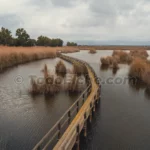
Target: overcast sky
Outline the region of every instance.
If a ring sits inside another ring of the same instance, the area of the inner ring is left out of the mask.
[[[25,28],[32,38],[36,38],[40,35],[44,35],[55,38],[55,37],[59,37],[66,41],[81,41],[81,43],[86,40],[85,44],[92,43],[101,43],[102,41],[106,41],[111,43],[112,41],[116,42],[121,43],[120,41],[129,43],[133,41],[137,43],[141,43],[143,41],[150,41],[150,0],[0,0],[0,25],[11,29],[14,33],[17,28],[21,27]]]

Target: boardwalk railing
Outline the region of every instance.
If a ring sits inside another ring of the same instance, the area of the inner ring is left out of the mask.
[[[84,104],[86,100],[89,96],[91,92],[92,88],[92,82],[90,78],[89,83],[88,87],[85,90],[75,102],[64,114],[56,123],[48,132],[37,144],[33,149],[34,150],[42,150],[53,149],[53,148],[60,139],[70,125],[73,120],[80,110],[80,109]],[[61,55],[58,56],[62,58],[71,63],[72,63],[77,61],[84,65],[87,65],[90,69],[94,76],[95,80],[96,83],[96,76],[94,70],[85,62],[67,56]],[[94,97],[95,100],[93,101],[97,100],[97,93],[99,93],[99,91],[100,90],[96,89]],[[93,103],[90,103],[90,109],[93,109]],[[87,119],[88,114],[87,116],[85,113],[84,119]],[[77,126],[77,131],[80,130]]]

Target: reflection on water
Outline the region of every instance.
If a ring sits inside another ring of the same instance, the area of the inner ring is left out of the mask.
[[[147,87],[145,83],[142,81],[135,78],[130,78],[129,83],[129,84],[132,89],[133,90],[137,91],[138,93],[138,91],[146,88]]]
[[[146,99],[150,99],[150,87],[146,87],[145,90],[145,96],[148,98]]]
[[[101,101],[100,108],[95,114],[94,119],[91,125],[91,128],[88,129],[88,134],[87,138],[81,141],[81,150],[110,150],[108,149],[116,150],[125,149],[146,150],[150,149],[149,137],[150,139],[150,118],[149,120],[150,114],[150,91],[145,84],[137,82],[136,84],[131,84],[130,78],[126,82],[119,84],[102,84]],[[80,53],[72,54],[68,54],[68,55],[79,58],[88,62],[93,67],[99,78],[106,80],[109,78],[115,79],[118,78],[128,78],[128,74],[129,66],[127,65],[119,65],[120,69],[114,72],[110,68],[100,67],[100,58],[105,56],[112,55],[112,51],[98,51],[95,55],[91,55],[86,51],[81,51]]]
[[[109,65],[102,65],[104,64],[100,65],[100,70],[103,71],[108,71],[108,69],[111,69],[113,74],[113,75],[117,75],[116,74],[118,70],[118,68],[110,68]]]
[[[107,71],[109,68],[109,66],[107,65],[101,65],[100,68],[102,71]]]
[[[118,70],[117,68],[113,68],[112,71],[113,75],[117,75],[116,74]]]

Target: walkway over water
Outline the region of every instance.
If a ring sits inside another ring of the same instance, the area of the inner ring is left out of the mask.
[[[42,149],[44,150],[49,149],[60,150],[58,149],[68,150],[72,149],[76,142],[77,146],[78,148],[79,146],[79,136],[83,128],[85,131],[85,137],[86,135],[86,131],[87,121],[88,117],[91,121],[92,117],[92,111],[95,111],[95,106],[98,102],[100,98],[100,87],[97,81],[98,81],[96,75],[94,71],[86,62],[73,58],[66,56],[60,54],[60,58],[61,58],[71,63],[79,63],[86,66],[88,73],[89,84],[87,88],[86,89],[76,101],[66,112],[50,130],[33,149],[34,150],[38,150]]]

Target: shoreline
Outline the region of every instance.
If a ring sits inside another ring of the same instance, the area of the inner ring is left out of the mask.
[[[50,58],[54,58],[57,56],[57,52],[66,53],[71,53],[78,52],[81,50],[120,50],[150,50],[150,45],[149,47],[141,46],[72,46],[54,47],[44,47],[40,46],[30,47],[14,47],[4,46],[0,46],[0,74],[9,68],[22,64],[23,64],[34,61]]]

